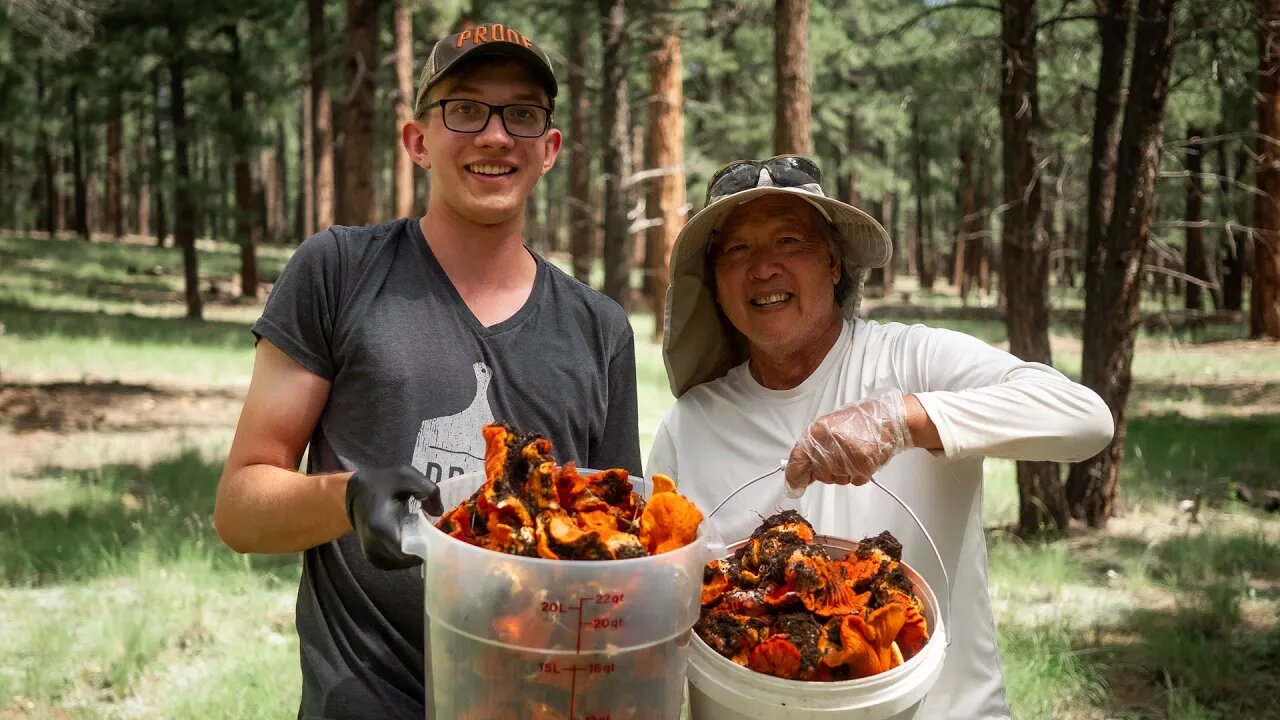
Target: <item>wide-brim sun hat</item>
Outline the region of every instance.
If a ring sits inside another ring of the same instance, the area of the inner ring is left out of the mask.
[[[832,226],[842,266],[842,277],[852,279],[852,287],[839,310],[847,320],[856,316],[867,269],[885,266],[892,257],[892,242],[882,224],[860,209],[826,196],[817,181],[794,184],[776,182],[767,162],[751,164],[760,168],[754,186],[722,195],[712,195],[718,180],[713,177],[706,206],[689,219],[678,235],[672,251],[666,300],[663,351],[671,392],[678,398],[694,386],[723,377],[729,370],[747,360],[747,341],[729,322],[718,306],[708,272],[708,250],[715,232],[732,211],[744,204],[769,195],[796,195],[816,207]]]

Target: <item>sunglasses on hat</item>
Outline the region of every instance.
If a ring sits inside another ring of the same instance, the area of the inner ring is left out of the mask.
[[[777,187],[796,187],[813,184],[821,184],[821,171],[813,161],[805,157],[797,155],[781,155],[763,161],[747,160],[736,161],[723,167],[713,175],[709,184],[706,200],[706,205],[733,194],[758,187],[759,174],[762,169],[768,173]]]

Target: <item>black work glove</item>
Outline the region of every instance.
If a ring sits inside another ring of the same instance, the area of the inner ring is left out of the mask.
[[[346,493],[346,509],[348,517],[359,538],[363,553],[370,563],[383,570],[395,570],[413,567],[421,564],[421,558],[403,553],[401,549],[401,524],[409,514],[408,499],[415,496],[429,514],[439,516],[444,513],[438,486],[413,467],[405,465],[399,467],[356,471],[349,480]]]

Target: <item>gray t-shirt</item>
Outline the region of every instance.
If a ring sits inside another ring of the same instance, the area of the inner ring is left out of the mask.
[[[306,368],[332,382],[331,393],[310,441],[307,472],[318,473],[411,464],[434,480],[483,468],[482,424],[496,420],[545,435],[554,443],[556,458],[592,468],[623,467],[640,474],[633,333],[619,305],[567,275],[536,254],[536,278],[529,299],[511,318],[486,328],[471,313],[431,251],[416,220],[404,219],[373,227],[334,227],[304,241],[286,266],[253,330]],[[354,533],[306,551],[297,607],[303,681],[299,718],[423,720],[424,712],[423,593],[418,569],[384,573],[365,561]]]

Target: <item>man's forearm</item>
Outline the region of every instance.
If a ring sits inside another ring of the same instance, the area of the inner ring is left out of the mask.
[[[264,464],[245,466],[225,474],[220,482],[214,516],[215,527],[222,540],[232,549],[242,553],[288,553],[299,552],[335,539],[353,531],[345,511],[345,494],[350,472],[309,475]]]

